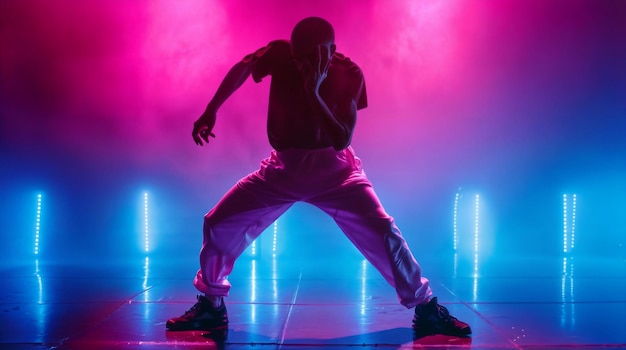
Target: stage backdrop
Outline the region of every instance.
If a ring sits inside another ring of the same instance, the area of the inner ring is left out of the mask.
[[[149,193],[150,225],[155,250],[168,246],[177,253],[197,254],[202,217],[239,178],[254,170],[270,150],[264,130],[269,78],[258,84],[248,81],[220,110],[214,138],[208,146],[196,147],[191,138],[192,123],[200,115],[227,70],[242,57],[276,38],[288,38],[293,25],[305,16],[322,16],[335,25],[337,48],[363,68],[370,107],[360,112],[353,145],[388,212],[393,216],[417,254],[446,254],[452,246],[454,204],[457,193],[458,229],[465,245],[470,245],[476,194],[480,196],[481,245],[485,250],[531,254],[559,253],[563,245],[563,194],[577,195],[577,232],[580,250],[612,255],[625,253],[626,224],[626,2],[618,0],[497,0],[475,1],[410,0],[235,1],[9,0],[0,2],[0,191],[0,253],[8,260],[31,256],[36,230],[41,234],[41,254],[50,257],[92,255],[95,249],[110,257],[140,251],[144,192]],[[349,245],[330,220],[313,209],[298,205],[279,225],[286,251],[323,247],[325,242]],[[36,226],[36,195],[42,193],[40,228]]]

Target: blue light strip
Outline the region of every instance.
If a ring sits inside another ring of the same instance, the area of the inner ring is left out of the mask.
[[[460,192],[457,192],[455,196],[454,204],[453,217],[453,247],[454,251],[457,251],[458,235],[457,227],[458,209],[458,204],[460,196]]]
[[[573,193],[570,200],[567,194],[563,194],[563,252],[566,253],[570,252],[575,246],[576,215],[577,203],[577,195]],[[570,201],[571,203],[571,211],[570,208]]]
[[[474,237],[474,277],[478,277],[478,260],[479,240],[479,214],[480,202],[480,198],[478,194],[476,194],[475,199],[475,214]]]
[[[572,194],[572,206],[571,223],[570,228],[571,226],[570,233],[570,249],[574,249],[575,245],[575,239],[576,219],[576,212],[577,198],[576,194]]]
[[[144,250],[145,252],[149,252],[149,233],[148,216],[149,218],[148,211],[148,193],[144,191]]]
[[[252,242],[250,248],[250,254],[254,257],[256,256],[257,252],[257,244],[256,240]]]
[[[34,252],[35,255],[39,255],[40,237],[41,220],[42,202],[42,194],[38,194],[37,197],[36,216],[35,231]]]
[[[568,198],[567,194],[564,194],[563,197],[563,252],[566,253],[568,252],[568,224],[567,226],[568,218]]]
[[[276,220],[273,225],[273,231],[272,250],[272,256],[275,257],[276,257],[277,249],[277,240],[278,226],[277,221],[279,220]]]

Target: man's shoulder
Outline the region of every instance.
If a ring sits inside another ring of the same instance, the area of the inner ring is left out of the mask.
[[[273,46],[283,48],[289,48],[290,50],[290,42],[289,40],[281,39],[276,39],[278,40],[273,40],[269,42],[268,46]]]
[[[277,55],[284,56],[290,55],[291,51],[291,46],[289,40],[279,39],[278,40],[274,40],[269,42],[266,47],[269,51],[270,50]]]
[[[349,75],[350,77],[355,78],[363,79],[363,74],[361,68],[348,57],[341,53],[335,52],[332,58],[331,64],[331,68],[337,72]]]

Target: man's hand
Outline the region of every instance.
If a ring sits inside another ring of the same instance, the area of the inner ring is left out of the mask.
[[[322,83],[327,77],[330,62],[328,50],[324,50],[321,46],[317,46],[314,52],[308,57],[295,61],[300,71],[305,82],[305,88],[309,91],[317,93]]]
[[[215,138],[215,136],[212,132],[216,119],[216,113],[209,113],[205,112],[194,124],[192,135],[194,142],[198,145],[202,146],[203,144],[202,140],[208,144],[209,142],[209,137]]]

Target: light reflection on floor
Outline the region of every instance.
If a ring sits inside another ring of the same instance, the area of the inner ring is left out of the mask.
[[[338,266],[335,259],[320,259],[313,261],[282,259],[277,253],[258,257],[242,257],[230,279],[233,287],[227,302],[231,324],[227,334],[212,334],[205,332],[166,332],[164,321],[187,310],[194,303],[195,293],[189,275],[195,259],[188,258],[175,260],[170,256],[147,256],[88,267],[80,262],[73,264],[58,264],[38,260],[6,267],[2,271],[2,324],[0,342],[3,348],[15,349],[50,348],[73,349],[158,348],[298,348],[305,346],[337,349],[358,346],[382,346],[386,348],[441,348],[470,347],[476,349],[556,349],[576,346],[626,348],[626,324],[620,318],[626,311],[626,260],[615,258],[582,257],[573,255],[537,258],[509,256],[482,261],[479,274],[474,274],[473,257],[464,260],[454,255],[423,258],[422,265],[427,267],[435,293],[452,314],[470,323],[473,329],[472,338],[429,336],[415,339],[410,328],[412,313],[398,304],[393,291],[368,263],[360,259],[345,260]]]

